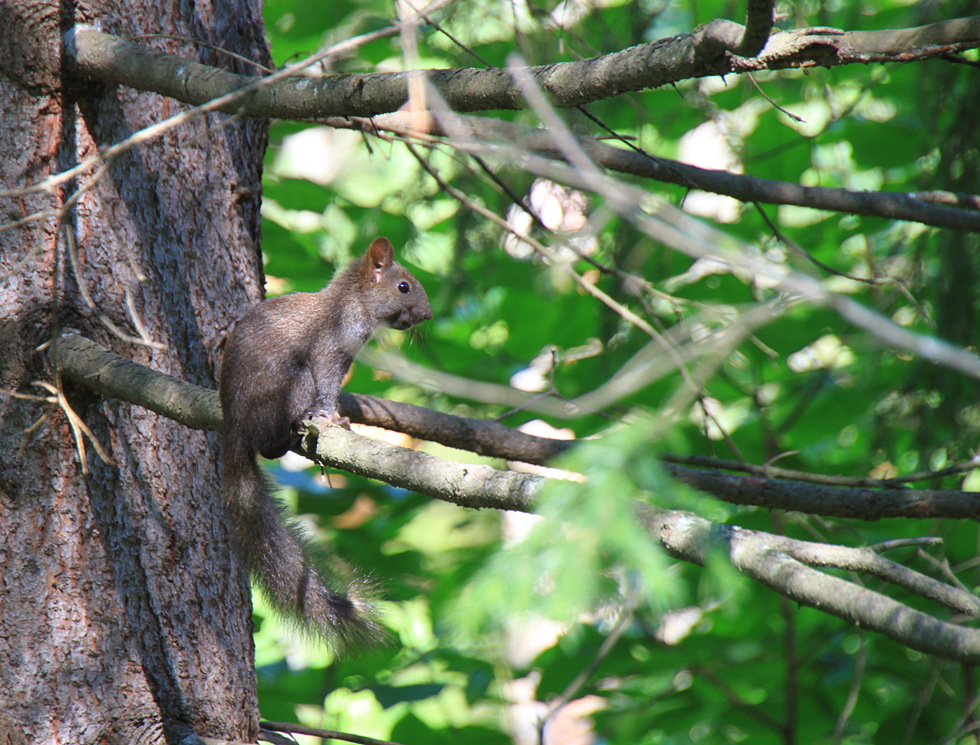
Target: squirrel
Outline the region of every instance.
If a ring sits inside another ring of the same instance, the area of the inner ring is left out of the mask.
[[[355,356],[380,323],[402,331],[433,317],[425,290],[409,271],[395,261],[391,243],[384,237],[374,239],[367,252],[316,293],[296,293],[269,299],[249,309],[235,324],[226,342],[220,377],[220,396],[224,419],[223,444],[223,493],[234,540],[251,574],[277,611],[317,636],[341,648],[368,643],[380,635],[369,582],[339,568],[329,572],[313,565],[309,543],[297,528],[285,523],[271,484],[256,462],[257,453],[270,460],[284,455],[299,439],[302,420],[321,415],[349,430],[349,420],[338,412],[338,394]]]

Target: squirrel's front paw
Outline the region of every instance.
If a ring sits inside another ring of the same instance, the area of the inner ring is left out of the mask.
[[[346,416],[341,416],[336,409],[330,410],[314,407],[304,414],[304,419],[311,419],[315,417],[323,417],[327,419],[333,424],[341,427],[350,431],[350,421]]]
[[[339,413],[335,412],[330,418],[332,423],[343,428],[347,430],[351,430],[351,427],[349,418],[342,416]]]

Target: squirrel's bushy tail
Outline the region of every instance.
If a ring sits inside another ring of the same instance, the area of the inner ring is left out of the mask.
[[[269,602],[283,617],[294,622],[302,629],[341,649],[377,642],[383,635],[377,620],[378,612],[372,601],[372,582],[328,560],[314,562],[315,550],[298,526],[286,522],[267,478],[251,454],[237,449],[226,442],[224,457],[224,475],[225,503],[237,549]]]

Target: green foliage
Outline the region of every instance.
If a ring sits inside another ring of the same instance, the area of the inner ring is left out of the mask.
[[[262,714],[404,742],[530,742],[548,701],[561,694],[589,664],[598,663],[574,697],[595,696],[603,705],[590,716],[605,743],[761,743],[798,742],[933,743],[951,732],[972,690],[968,673],[788,601],[737,574],[721,555],[702,568],[670,561],[633,519],[636,500],[764,531],[852,546],[931,533],[945,539],[937,550],[901,549],[888,557],[930,574],[952,567],[969,588],[980,586],[975,560],[979,536],[974,523],[831,520],[724,505],[672,483],[657,466],[656,450],[739,459],[814,472],[852,476],[905,474],[968,460],[980,428],[975,382],[887,347],[826,308],[797,303],[747,337],[704,375],[702,396],[692,401],[676,368],[577,420],[548,419],[587,442],[556,466],[584,475],[585,482],[555,481],[541,497],[540,520],[521,541],[513,536],[510,516],[473,513],[351,477],[333,491],[298,476],[298,503],[347,561],[368,569],[385,585],[391,645],[340,660],[293,639],[258,605],[257,655]],[[342,132],[276,122],[266,171],[263,248],[272,291],[315,290],[379,234],[386,235],[429,292],[435,315],[400,353],[435,370],[503,387],[543,352],[555,347],[559,364],[541,380],[569,399],[595,391],[652,349],[650,338],[577,288],[559,268],[505,248],[503,231],[448,197],[401,146]],[[677,157],[689,132],[715,121],[750,175],[804,184],[902,192],[938,188],[977,194],[975,71],[934,62],[897,66],[870,65],[761,74],[754,79],[776,105],[805,119],[797,123],[765,100],[745,77],[687,82],[588,105],[590,113],[655,156]],[[842,274],[895,277],[905,284],[870,285],[828,274],[777,241],[759,213],[743,205],[721,229],[787,266],[802,270],[912,330],[976,348],[980,261],[975,238],[881,219],[762,204],[784,236]],[[715,17],[741,20],[745,4],[644,0],[586,5],[526,5],[467,0],[450,5],[438,22],[489,64],[501,66],[516,48],[531,65],[592,56],[684,32]],[[648,279],[656,293],[625,287],[614,275],[594,273],[593,282],[617,301],[667,329],[683,324],[705,335],[737,325],[750,304],[773,297],[772,291],[731,273],[698,274],[691,262],[614,218],[595,222],[594,260]],[[395,15],[390,4],[269,0],[266,23],[277,62],[382,26]],[[827,24],[850,30],[913,26],[974,11],[898,0],[778,5],[784,28]],[[491,418],[508,412],[505,406],[414,388],[357,365],[346,389],[407,400],[447,412]],[[427,155],[434,170],[478,204],[506,217],[511,200],[462,155],[437,148]],[[330,62],[334,70],[400,70],[399,42],[383,39]],[[423,58],[451,68],[483,65],[431,27],[423,26],[420,41]],[[532,189],[533,177],[493,161],[489,168],[521,198]],[[694,198],[678,187],[639,181],[652,194],[677,204]],[[562,113],[578,132],[600,132],[581,112]],[[616,644],[600,654],[603,642],[622,619],[628,619]],[[494,112],[504,118],[536,126],[533,113]],[[553,19],[582,9],[585,14],[563,30]],[[515,427],[539,416],[523,410],[505,420]],[[571,355],[594,339],[602,344],[592,357]],[[590,196],[585,214],[601,214],[602,201]],[[959,476],[935,481],[935,488],[958,488]],[[592,266],[567,258],[584,275]],[[371,517],[351,518],[368,503]]]
[[[675,604],[680,593],[679,583],[670,573],[668,559],[636,520],[635,507],[637,492],[652,492],[654,502],[677,502],[672,493],[683,491],[661,475],[654,459],[650,440],[657,426],[646,420],[609,432],[560,459],[555,465],[585,480],[553,480],[541,493],[537,512],[541,518],[524,538],[497,553],[463,590],[449,620],[466,638],[472,638],[488,623],[501,630],[513,619],[536,615],[568,623],[612,600],[631,605],[642,604],[659,613]]]

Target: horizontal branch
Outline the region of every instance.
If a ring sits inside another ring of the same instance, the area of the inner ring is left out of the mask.
[[[980,516],[980,501],[976,494],[954,490],[850,489],[753,476],[738,476],[711,470],[661,463],[662,468],[674,478],[729,503],[827,516],[874,520],[888,518],[975,518]],[[83,337],[71,334],[62,337],[57,348],[58,364],[65,378],[85,385],[110,398],[118,398],[147,408],[194,428],[220,431],[222,423],[217,392],[186,383],[128,360]],[[353,422],[393,429],[419,438],[490,457],[543,464],[573,447],[575,442],[531,436],[494,421],[454,416],[407,404],[369,396],[344,393],[340,399],[341,413]],[[403,475],[389,474],[376,454],[373,463],[361,464],[352,461],[350,470],[340,464],[346,455],[332,455],[331,465],[404,487]],[[529,504],[525,484],[518,483],[512,501],[503,500],[498,489],[494,506],[503,509],[528,510]],[[453,492],[437,479],[430,484],[406,487],[440,499],[456,500]],[[491,505],[473,503],[476,508]]]
[[[80,335],[65,334],[56,347],[57,365],[65,378],[93,389],[108,398],[116,398],[147,408],[193,429],[221,431],[223,422],[218,392],[191,384],[131,361]],[[340,393],[340,413],[355,423],[364,424],[406,433],[412,436],[486,456],[537,464],[544,464],[570,449],[575,442],[532,436],[493,421],[451,415],[412,405],[361,394]],[[508,504],[505,509],[520,509]],[[371,478],[384,478],[373,473]]]
[[[366,477],[382,480],[392,485],[469,508],[490,508],[531,512],[533,499],[543,480],[540,476],[514,471],[499,470],[485,465],[463,464],[439,458],[408,448],[392,445],[342,429],[321,416],[307,423],[307,434],[300,452],[310,458],[335,468]]]
[[[578,136],[574,140],[596,164],[609,170],[680,186],[728,196],[743,202],[802,206],[814,209],[922,223],[929,226],[980,232],[980,214],[968,200],[962,207],[921,200],[910,194],[881,191],[868,192],[839,188],[811,186],[698,167],[636,150],[617,147],[590,137]],[[552,132],[483,117],[440,115],[432,133],[450,136],[452,146],[464,151],[471,150],[460,136],[484,143],[504,142],[516,149],[564,159],[565,154]],[[337,128],[352,128],[367,132],[388,131],[400,134],[412,134],[412,114],[399,112],[369,119],[329,118],[326,123]],[[437,125],[448,121],[453,125],[442,128]]]
[[[907,61],[980,44],[980,16],[894,31],[842,32],[808,29],[773,34],[759,57],[753,59],[723,55],[699,72],[710,49],[725,41],[741,38],[743,27],[728,21],[714,21],[697,33],[674,37],[591,60],[528,68],[526,74],[560,106],[573,106],[622,92],[668,84],[684,78],[779,67],[778,62],[793,61],[785,67],[828,63],[828,48],[839,51],[835,64],[891,60]],[[68,32],[67,62],[76,77],[152,91],[189,103],[240,115],[301,119],[322,119],[372,115],[395,111],[407,101],[407,74],[337,75],[315,78],[278,72],[269,78],[236,75],[81,26]],[[805,206],[817,209],[918,222],[936,227],[980,231],[980,213],[918,199],[911,195],[805,186],[696,167],[583,138],[580,146],[598,163],[608,169],[724,195],[746,202]],[[426,70],[427,78],[450,108],[460,112],[525,106],[511,70]],[[549,132],[524,136],[521,148],[563,158]],[[670,73],[671,66],[688,55],[699,61]],[[802,52],[820,50],[812,60]],[[225,104],[215,100],[226,95]]]
[[[430,440],[452,448],[469,451],[483,456],[540,465],[548,463],[574,447],[577,442],[530,435],[492,420],[456,416],[409,404],[400,403],[368,395],[342,393],[340,397],[341,413],[353,422],[366,424],[405,433],[417,438]]]
[[[64,378],[92,389],[107,398],[119,399],[144,407],[193,429],[221,431],[223,424],[222,412],[217,391],[207,389],[191,384],[132,361],[80,335],[69,333],[62,336],[54,347],[52,354],[59,371]]]
[[[980,45],[980,16],[948,21],[912,29],[852,32],[829,29],[804,29],[772,34],[758,57],[736,57],[724,51],[733,38],[745,39],[743,27],[728,21],[713,23],[693,33],[676,36],[587,60],[532,67],[526,70],[540,88],[548,93],[556,107],[573,107],[628,92],[670,85],[686,79],[760,70],[919,60]],[[258,83],[259,78],[233,74],[172,55],[79,25],[70,32],[66,46],[72,71],[80,79],[126,85],[138,90],[153,91],[195,106]],[[333,116],[372,116],[398,110],[408,99],[408,73],[376,73],[317,77],[288,77],[252,91],[247,97],[222,110],[239,115],[291,119],[317,119]],[[465,69],[424,70],[426,79],[454,112],[525,108],[523,93],[507,69]]]
[[[817,66],[828,67],[855,64],[920,61],[952,52],[975,48],[980,44],[980,16],[948,20],[911,28],[845,32],[830,28],[808,28],[779,32],[772,35],[761,53],[753,58],[732,57],[732,72],[743,72]],[[706,35],[714,33],[713,24],[709,23],[705,30]]]
[[[464,465],[386,443],[331,426],[318,419],[308,425],[308,435],[297,452],[333,467],[470,508],[490,508],[530,511],[533,495],[542,479],[538,476],[479,465]],[[84,385],[109,398],[117,398],[144,407],[195,429],[221,430],[223,423],[218,393],[177,379],[126,359],[77,334],[63,335],[55,351],[59,368],[64,378]],[[461,418],[373,397],[341,394],[340,412],[354,422],[392,428],[455,447],[472,445],[471,450],[498,452],[514,449],[517,444],[532,445],[535,440],[543,440],[545,449],[551,441],[517,432],[497,423]],[[512,433],[508,445],[500,441],[505,431]],[[445,426],[445,438],[437,433]]]
[[[713,470],[690,468],[662,462],[661,467],[672,476],[696,489],[710,494],[728,503],[799,512],[830,517],[840,517],[873,520],[892,518],[926,519],[933,518],[974,519],[980,517],[980,494],[953,490],[879,489],[837,487],[749,475],[745,476],[728,474]]]
[[[922,471],[894,476],[886,479],[821,474],[784,468],[770,463],[758,465],[710,456],[661,452],[656,455],[662,461],[684,466],[695,466],[701,469],[713,469],[751,474],[762,477],[839,487],[858,488],[887,489],[918,481],[933,481],[950,476],[956,476],[980,467],[980,460],[962,462],[934,471]]]

